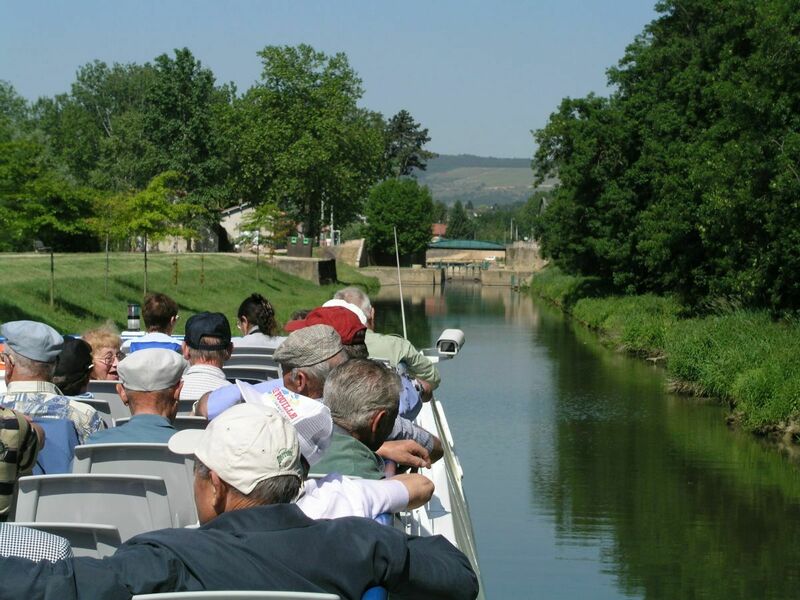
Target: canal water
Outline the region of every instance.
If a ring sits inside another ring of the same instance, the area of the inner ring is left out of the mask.
[[[800,597],[800,482],[797,464],[749,435],[727,429],[720,407],[666,393],[662,370],[602,348],[593,336],[544,303],[508,289],[467,284],[448,286],[443,294],[434,288],[404,288],[409,338],[419,347],[432,346],[439,332],[448,326],[464,329],[467,343],[459,357],[440,366],[443,382],[436,396],[443,402],[465,474],[464,484],[473,520],[486,598],[586,598],[711,599]],[[377,331],[402,332],[397,288],[385,288],[375,302]]]

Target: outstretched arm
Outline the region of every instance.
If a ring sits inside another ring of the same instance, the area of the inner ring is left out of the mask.
[[[431,464],[429,453],[423,446],[412,440],[396,440],[385,442],[377,451],[378,455],[387,460],[391,460],[399,464],[414,467],[421,467],[430,468]]]
[[[393,477],[387,481],[399,481],[404,485],[408,493],[408,500],[406,508],[410,510],[422,506],[428,502],[431,498],[435,489],[433,482],[423,475],[415,473],[405,473]]]

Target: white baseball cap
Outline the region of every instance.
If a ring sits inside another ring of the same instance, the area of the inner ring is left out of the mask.
[[[170,438],[168,445],[172,452],[183,455],[193,455],[222,479],[243,494],[249,494],[259,482],[279,476],[287,475],[296,476],[302,483],[303,475],[300,459],[300,449],[297,435],[293,426],[272,407],[243,403],[230,408],[211,421],[205,430],[181,430]]]
[[[333,431],[333,423],[329,408],[320,401],[293,392],[282,386],[276,386],[270,391],[263,393],[259,392],[255,387],[245,382],[237,380],[237,384],[245,402],[257,405],[272,406],[287,420],[293,425],[297,434],[302,455],[312,467],[316,464],[330,445]]]

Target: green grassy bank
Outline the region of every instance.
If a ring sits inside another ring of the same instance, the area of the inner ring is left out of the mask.
[[[4,284],[0,302],[0,322],[19,319],[28,319],[46,322],[60,331],[78,333],[101,324],[110,318],[121,330],[126,325],[127,302],[140,302],[143,294],[143,258],[141,254],[115,253],[110,256],[110,276],[105,280],[105,254],[61,254],[55,256],[55,304],[50,308],[50,255],[0,255],[0,270]],[[378,280],[360,275],[357,271],[343,264],[336,264],[340,284],[322,287],[266,266],[262,261],[258,268],[254,259],[220,254],[151,254],[148,258],[148,290],[166,293],[178,302],[181,312],[177,333],[182,333],[185,321],[192,314],[206,310],[224,312],[235,327],[236,312],[241,301],[253,292],[259,292],[271,301],[276,310],[278,322],[284,324],[295,309],[316,307],[331,297],[335,290],[346,284],[362,284],[371,292],[378,288]]]
[[[682,306],[672,298],[651,295],[592,297],[593,281],[568,275],[551,266],[532,279],[531,292],[553,302],[582,323],[598,332],[606,343],[620,350],[664,363],[675,390],[716,398],[732,407],[734,415],[744,428],[756,432],[795,431],[800,409],[800,326],[797,322],[774,322],[766,312],[733,309],[701,318],[682,318]]]

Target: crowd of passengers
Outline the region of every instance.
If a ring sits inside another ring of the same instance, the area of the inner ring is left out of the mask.
[[[109,325],[66,339],[46,324],[30,321],[7,322],[0,327],[5,344],[2,356],[7,390],[0,397],[0,598],[130,598],[133,594],[211,590],[273,590],[335,593],[344,598],[358,598],[372,586],[383,586],[396,598],[475,598],[478,582],[466,557],[441,536],[414,537],[374,522],[374,516],[420,507],[433,497],[434,484],[416,469],[429,467],[443,455],[441,440],[412,421],[441,380],[435,365],[402,337],[374,332],[375,312],[366,293],[350,286],[320,307],[294,314],[282,337],[271,303],[255,292],[241,303],[237,316],[238,337],[233,337],[225,314],[205,311],[188,318],[182,342],[171,336],[179,318],[177,302],[163,294],[149,294],[141,307],[146,333],[124,342]],[[75,444],[162,443],[175,453],[194,457],[194,497],[200,527],[154,531],[129,538],[107,559],[74,558],[66,539],[4,522],[13,514],[17,478],[32,473],[67,473]],[[273,348],[279,377],[252,385],[228,381],[223,368],[236,349]],[[107,429],[101,416],[88,402],[90,380],[115,380],[118,396],[132,413],[128,422]],[[207,418],[206,428],[177,431],[173,425],[180,406],[191,404],[191,414]],[[65,426],[74,443],[47,443],[47,431],[59,436]]]

